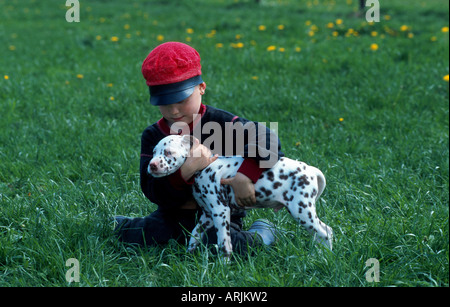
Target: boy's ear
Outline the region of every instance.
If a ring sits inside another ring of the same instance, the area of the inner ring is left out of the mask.
[[[206,87],[206,83],[204,82],[200,84],[199,85],[200,94],[203,95],[205,93]]]

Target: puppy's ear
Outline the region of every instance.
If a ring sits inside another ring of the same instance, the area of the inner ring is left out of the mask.
[[[188,144],[189,144],[189,148],[191,148],[195,145],[197,145],[199,144],[199,140],[193,136],[191,135],[184,135],[182,139],[182,142],[187,145]]]

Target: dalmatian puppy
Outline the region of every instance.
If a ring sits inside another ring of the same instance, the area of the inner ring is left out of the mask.
[[[304,163],[283,157],[270,169],[264,171],[255,185],[256,204],[249,208],[237,205],[232,188],[228,185],[221,185],[221,179],[235,176],[244,159],[238,155],[231,157],[220,157],[203,170],[196,173],[193,188],[193,195],[198,204],[203,209],[203,213],[198,223],[192,232],[189,244],[188,251],[193,252],[208,229],[215,226],[217,230],[218,246],[227,260],[233,251],[230,236],[230,219],[231,211],[258,208],[272,208],[277,209],[285,207],[297,222],[306,228],[316,241],[332,250],[333,229],[320,221],[316,213],[315,203],[323,191],[326,185],[325,177],[320,170]],[[192,144],[198,144],[198,140],[190,136],[171,135],[162,139],[154,148],[153,155],[148,167],[148,173],[155,177],[161,177],[169,175],[177,171],[189,155]]]

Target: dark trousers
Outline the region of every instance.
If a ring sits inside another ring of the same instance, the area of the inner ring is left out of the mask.
[[[133,244],[137,244],[141,246],[154,246],[168,243],[169,239],[174,239],[179,243],[185,245],[189,242],[190,234],[196,225],[201,213],[199,210],[191,210],[187,209],[172,211],[162,211],[158,209],[148,216],[140,218],[135,218],[129,219],[119,226],[116,233],[120,241]],[[230,226],[231,240],[233,247],[233,251],[242,254],[248,253],[248,247],[254,247],[263,246],[262,240],[255,232],[242,231],[242,225],[241,218],[233,218],[232,216]],[[213,244],[217,244],[217,236],[215,226],[207,231],[203,241],[204,245]]]

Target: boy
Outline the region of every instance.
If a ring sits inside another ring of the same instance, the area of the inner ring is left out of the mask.
[[[121,241],[147,246],[166,243],[172,238],[182,244],[188,243],[189,235],[201,214],[201,209],[194,200],[192,194],[192,177],[196,172],[205,168],[217,158],[217,154],[229,153],[230,145],[236,145],[237,139],[244,140],[244,146],[241,151],[233,146],[233,154],[242,155],[245,159],[236,176],[229,179],[223,179],[221,183],[230,185],[234,191],[237,203],[242,206],[249,206],[256,202],[254,185],[264,169],[258,166],[269,157],[276,157],[275,162],[283,155],[278,138],[268,128],[255,126],[253,132],[258,138],[252,138],[251,131],[235,136],[230,130],[231,124],[253,124],[247,120],[221,110],[202,104],[202,97],[205,93],[206,84],[201,77],[200,55],[195,49],[185,44],[176,42],[167,42],[153,49],[142,64],[142,72],[150,91],[150,104],[158,106],[163,117],[157,122],[145,129],[142,135],[141,144],[140,178],[142,191],[149,200],[158,205],[158,209],[147,217],[139,218],[115,217],[117,224],[115,231]],[[153,149],[160,140],[170,134],[192,134],[194,130],[198,132],[193,134],[200,140],[200,144],[192,149],[192,153],[178,171],[166,177],[154,178],[147,172]],[[275,229],[267,220],[257,220],[248,231],[242,231],[242,219],[245,214],[231,215],[231,237],[234,250],[240,253],[246,253],[247,246],[270,245],[275,241]],[[207,234],[204,244],[216,244],[216,233],[214,227]],[[201,144],[212,136],[211,130],[220,135],[215,138],[214,148],[208,148]],[[202,129],[207,123],[214,123],[218,129]],[[212,157],[212,151],[219,151]],[[264,143],[265,147],[258,144]]]

